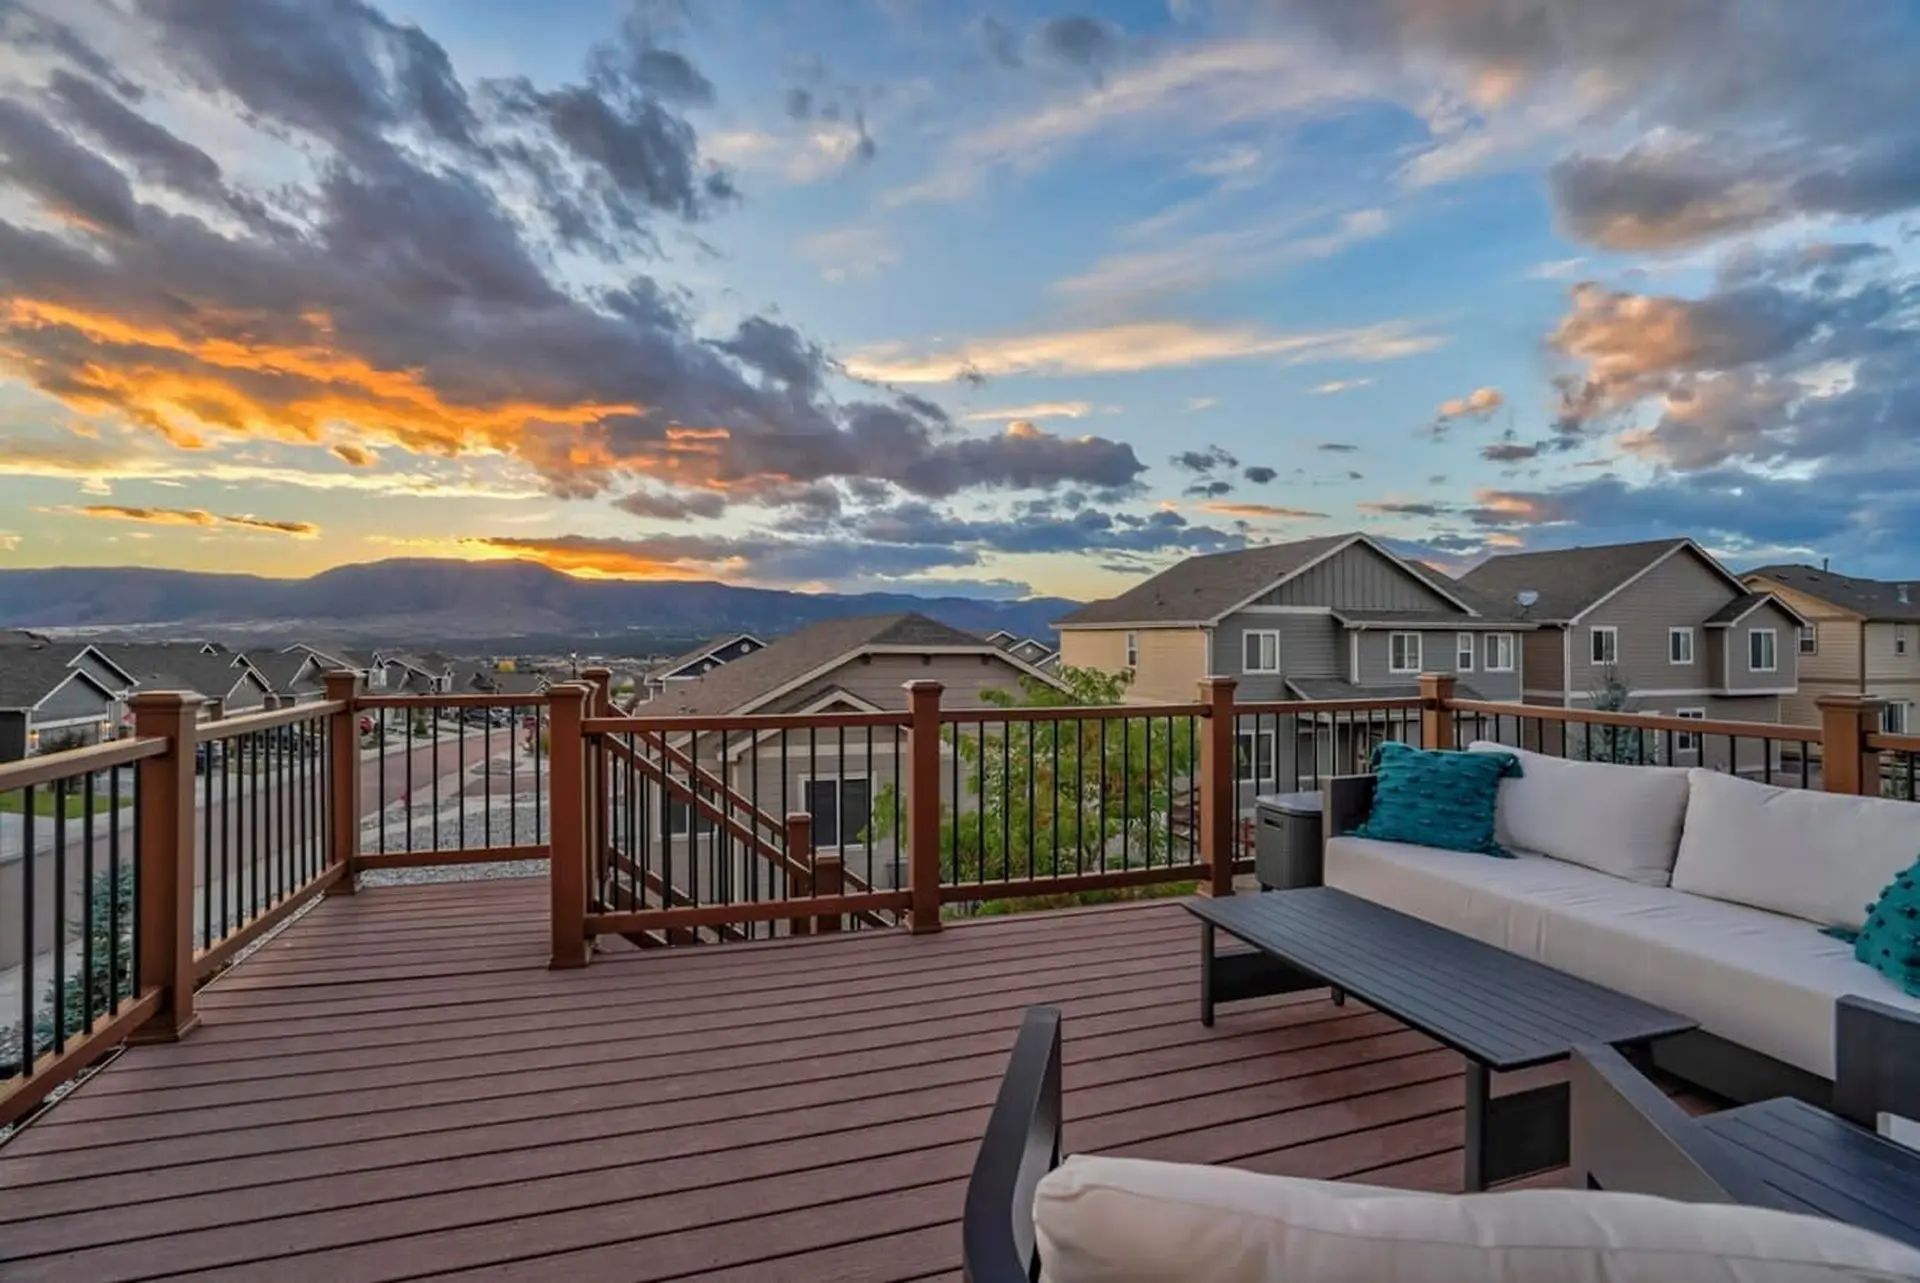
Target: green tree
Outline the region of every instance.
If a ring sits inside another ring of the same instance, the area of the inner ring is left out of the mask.
[[[69,1040],[84,1032],[92,1022],[110,1009],[110,994],[116,993],[124,1000],[132,995],[132,935],[135,906],[134,876],[131,870],[122,870],[117,882],[110,872],[97,875],[91,888],[90,958],[92,978],[91,1009],[84,963],[66,978],[63,994],[49,981],[34,1022],[32,1056],[44,1055],[53,1048],[56,1003],[64,1007],[64,1033]],[[14,1058],[12,1072],[18,1072],[19,1032],[17,1027],[0,1044],[0,1057]]]
[[[1633,765],[1651,764],[1654,760],[1658,735],[1650,736],[1638,727],[1598,724],[1583,724],[1583,732],[1569,742],[1570,756],[1582,760]],[[1630,701],[1630,688],[1613,665],[1609,665],[1602,670],[1599,683],[1590,693],[1590,706],[1597,712],[1625,712]]]
[[[1200,734],[1193,718],[1095,716],[997,722],[989,716],[946,727],[942,739],[956,760],[943,764],[943,786],[959,770],[958,805],[942,805],[939,846],[943,882],[989,882],[1090,872],[1105,869],[1165,865],[1186,857],[1193,839],[1191,828],[1175,821],[1175,810],[1189,801]],[[982,703],[999,708],[1111,707],[1122,703],[1132,676],[1063,666],[1057,674],[1063,688],[1025,677],[1017,691],[983,690]],[[905,801],[891,784],[875,798],[868,834],[905,833]]]

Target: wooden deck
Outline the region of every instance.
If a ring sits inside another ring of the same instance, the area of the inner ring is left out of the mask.
[[[548,973],[544,881],[385,888],[327,902],[202,993],[203,1027],[181,1045],[134,1048],[0,1149],[0,1276],[9,1280],[148,1279],[399,1280],[403,1278],[881,1280],[958,1277],[962,1189],[1023,1005],[1050,1001],[1066,1012],[1067,1147],[1433,1189],[1457,1188],[1461,1172],[1460,1060],[1383,1016],[1312,993],[1227,1007],[1211,1031],[1197,1021],[1197,927],[1169,902],[992,920],[925,937],[872,933],[688,950],[607,953],[584,972]]]

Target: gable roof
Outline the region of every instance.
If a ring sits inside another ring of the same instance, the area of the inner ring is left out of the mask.
[[[1727,627],[1737,623],[1753,612],[1770,603],[1802,625],[1808,622],[1803,615],[1784,600],[1769,592],[1756,591],[1743,594],[1731,600],[1703,622],[1704,626],[1711,628]]]
[[[1747,587],[1690,539],[1678,538],[1496,555],[1461,577],[1461,582],[1484,599],[1501,603],[1500,610],[1510,616],[1548,623],[1571,622],[1667,558],[1688,549],[1725,581],[1731,594],[1745,593]],[[1537,602],[1525,611],[1517,605],[1517,594],[1526,589],[1540,594]]]
[[[1190,557],[1113,598],[1086,604],[1055,623],[1057,627],[1141,625],[1154,626],[1205,626],[1216,621],[1352,544],[1361,544],[1403,569],[1409,564],[1362,533],[1347,533]],[[1471,612],[1474,608],[1461,596],[1424,575],[1411,571],[1414,577]]]
[[[671,684],[645,706],[649,715],[717,715],[745,712],[779,692],[823,672],[869,648],[950,650],[996,655],[1015,668],[1035,671],[975,635],[912,612],[883,615],[846,617],[812,625],[688,681]]]
[[[114,694],[84,669],[71,667],[67,661],[67,651],[59,648],[22,645],[9,646],[4,661],[0,663],[0,709],[31,709],[68,681],[77,677],[96,689],[104,699],[111,700]]]
[[[750,633],[737,630],[709,638],[698,646],[646,670],[645,677],[657,680],[663,679],[679,669],[706,658],[715,652],[743,639],[752,641],[759,647],[764,648],[765,643]]]
[[[208,653],[197,643],[104,643],[94,648],[116,668],[133,676],[136,690],[187,690],[209,699],[223,699],[236,685],[249,680],[265,692],[269,682],[242,658],[228,653]]]
[[[1747,580],[1761,578],[1877,622],[1920,622],[1920,582],[1883,581],[1845,575],[1797,564],[1775,564],[1761,567],[1747,573]],[[1904,588],[1907,601],[1900,601]]]
[[[257,651],[243,654],[241,658],[267,685],[276,694],[287,694],[324,688],[324,679],[317,670],[321,667],[318,660],[308,653],[299,651]]]

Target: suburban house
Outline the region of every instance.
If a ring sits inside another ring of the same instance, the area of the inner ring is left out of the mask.
[[[203,696],[202,718],[211,719],[264,710],[274,693],[268,679],[244,658],[211,643],[100,642],[88,645],[70,659],[68,664],[93,676],[113,691],[115,723],[124,720],[126,699],[135,691],[166,690],[190,691]]]
[[[662,689],[643,709],[648,717],[871,713],[907,709],[907,682],[930,679],[943,683],[943,707],[983,708],[985,690],[1019,693],[1024,680],[1055,686],[1057,681],[986,640],[915,613],[833,619],[811,626]],[[634,758],[645,775],[648,762],[684,784],[698,776],[705,797],[744,823],[752,815],[770,833],[793,811],[812,814],[814,849],[842,857],[851,892],[857,886],[889,890],[903,884],[892,833],[866,833],[876,797],[899,789],[906,759],[905,734],[891,727],[852,728],[635,737]],[[700,877],[705,886],[770,887],[765,858],[757,858],[704,808],[688,808],[683,787],[663,799],[657,782],[631,814],[637,846],[655,852],[653,868],[676,858],[682,871],[671,878]],[[952,798],[952,772],[943,770],[943,790]]]
[[[1859,694],[1886,700],[1882,726],[1890,733],[1915,733],[1915,703],[1920,700],[1920,583],[1888,582],[1843,575],[1805,565],[1769,565],[1742,576],[1750,589],[1776,594],[1806,621],[1797,636],[1800,690],[1783,698],[1785,720],[1809,724],[1819,722],[1814,700],[1822,694]]]
[[[327,670],[315,656],[300,650],[248,652],[240,658],[265,682],[274,702],[283,707],[320,701],[325,698],[325,677]]]
[[[1228,674],[1238,680],[1237,698],[1250,701],[1400,697],[1416,693],[1422,672],[1454,673],[1463,698],[1518,701],[1522,679],[1519,634],[1532,626],[1506,615],[1486,612],[1471,594],[1439,574],[1398,557],[1364,534],[1343,534],[1189,558],[1115,597],[1083,606],[1056,623],[1061,635],[1060,661],[1068,666],[1134,673],[1128,697],[1139,702],[1191,701],[1203,677]]]
[[[396,694],[424,695],[451,693],[454,687],[453,661],[436,651],[418,655],[404,651],[375,651],[368,679],[368,687]]]
[[[1794,608],[1770,593],[1752,591],[1695,542],[1685,538],[1510,554],[1493,557],[1460,578],[1467,588],[1535,626],[1522,640],[1525,702],[1566,707],[1593,706],[1716,721],[1779,722],[1784,699],[1797,692],[1798,634],[1804,621]],[[1700,737],[1682,735],[1657,751],[1678,763],[1700,762]]]
[[[109,686],[91,673],[69,666],[66,648],[29,644],[7,644],[0,654],[0,762],[19,760],[43,751],[82,746],[113,738],[116,696]]]
[[[651,668],[642,676],[638,697],[642,700],[652,700],[671,684],[696,680],[716,668],[764,649],[767,644],[749,633],[733,632],[711,638],[695,648]]]
[[[306,643],[295,643],[282,649],[283,654],[301,653],[310,656],[324,672],[339,671],[354,671],[368,675],[368,685],[372,685],[372,670],[377,667],[372,654],[344,648],[332,646],[321,647]]]

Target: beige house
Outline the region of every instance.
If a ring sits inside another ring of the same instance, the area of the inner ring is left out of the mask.
[[[1785,700],[1785,720],[1815,725],[1819,719],[1814,700],[1822,694],[1852,694],[1872,696],[1887,701],[1882,724],[1891,733],[1914,733],[1916,704],[1920,702],[1920,584],[1880,581],[1844,575],[1804,565],[1774,565],[1758,568],[1743,577],[1750,587],[1775,594],[1805,618],[1805,626],[1796,636],[1801,690]]]

